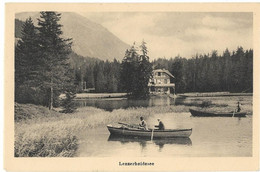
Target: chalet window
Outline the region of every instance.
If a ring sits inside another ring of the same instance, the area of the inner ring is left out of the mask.
[[[158,72],[158,76],[161,76],[161,72]]]

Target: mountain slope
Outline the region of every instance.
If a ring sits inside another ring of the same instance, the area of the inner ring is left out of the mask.
[[[17,19],[15,19],[15,38],[21,38],[22,34],[21,33],[22,27],[24,23],[24,22]]]
[[[64,37],[73,39],[73,44],[72,48],[74,52],[80,55],[84,56],[95,57],[104,60],[112,60],[115,58],[120,60],[124,57],[125,51],[129,46],[114,35],[111,32],[101,25],[91,21],[88,19],[78,14],[74,13],[70,13],[66,12],[67,13],[62,13],[60,22],[63,26]],[[37,23],[37,18],[39,17],[39,13],[20,13],[16,14],[16,19],[24,20],[28,17],[31,16],[34,22]]]

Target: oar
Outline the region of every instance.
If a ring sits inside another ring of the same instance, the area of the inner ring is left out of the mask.
[[[234,117],[235,111],[234,109],[232,117]]]
[[[125,123],[119,122],[117,123],[123,125],[124,125],[134,128],[138,128],[138,125],[133,125]]]
[[[153,135],[154,129],[152,129],[151,140],[152,142],[153,138]]]

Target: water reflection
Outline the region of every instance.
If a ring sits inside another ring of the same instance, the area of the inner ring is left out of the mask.
[[[154,96],[149,99],[143,100],[134,100],[122,98],[100,99],[92,99],[76,100],[76,102],[77,106],[82,107],[87,106],[91,106],[107,110],[107,111],[111,111],[115,109],[119,109],[121,108],[125,109],[131,107],[142,107],[161,106],[168,106],[176,104],[174,99],[167,96]]]
[[[139,144],[143,149],[148,145],[146,144],[151,142],[159,147],[159,151],[161,151],[165,145],[179,145],[192,146],[192,142],[190,138],[155,138],[152,140],[148,137],[124,137],[115,135],[111,135],[108,137],[108,141],[112,141],[119,142],[122,144],[132,143],[134,142],[139,143]]]
[[[166,128],[193,128],[191,139],[187,138],[158,139],[152,140],[149,138],[117,137],[113,135],[109,136],[109,132],[106,127],[102,127],[85,130],[82,130],[80,137],[80,142],[77,155],[82,157],[97,156],[104,157],[109,156],[111,157],[116,156],[120,157],[126,155],[130,157],[252,157],[252,137],[253,139],[252,132],[252,117],[251,115],[246,118],[227,118],[217,117],[213,118],[209,117],[202,117],[190,118],[190,113],[167,113],[163,114],[157,114],[146,119],[148,125],[153,126],[157,120],[158,115],[164,123]]]

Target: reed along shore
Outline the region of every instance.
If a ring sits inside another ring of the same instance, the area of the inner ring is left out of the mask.
[[[79,142],[78,133],[89,128],[101,127],[105,127],[107,124],[119,122],[136,123],[139,119],[140,116],[147,118],[156,114],[189,112],[189,108],[195,108],[218,111],[233,111],[236,107],[236,101],[239,100],[242,105],[242,111],[246,111],[250,116],[252,113],[252,96],[245,96],[238,99],[236,97],[212,98],[196,98],[196,100],[186,99],[183,101],[183,105],[161,106],[149,107],[145,108],[141,107],[124,109],[116,109],[111,112],[93,107],[85,107],[79,108],[76,112],[69,114],[65,114],[54,110],[50,110],[46,107],[30,104],[15,104],[15,157],[73,157],[78,148]]]

